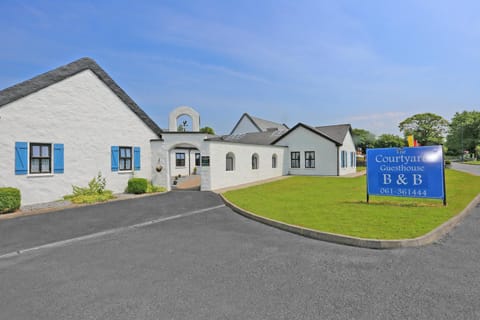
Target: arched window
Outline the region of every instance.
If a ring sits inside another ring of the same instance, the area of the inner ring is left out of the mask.
[[[278,155],[274,154],[272,156],[272,168],[277,168],[277,156]]]
[[[233,153],[232,152],[228,152],[226,156],[226,171],[234,171],[235,167],[235,157]]]
[[[258,153],[257,155],[256,153],[252,155],[252,170],[254,170],[258,169],[259,165],[259,160]]]

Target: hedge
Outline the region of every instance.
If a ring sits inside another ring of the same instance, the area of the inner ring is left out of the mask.
[[[20,208],[21,201],[21,197],[20,190],[15,188],[5,187],[4,188],[0,188],[0,214],[12,212]]]
[[[129,193],[140,194],[145,193],[147,190],[148,184],[147,179],[143,178],[132,178],[128,180],[127,192]]]

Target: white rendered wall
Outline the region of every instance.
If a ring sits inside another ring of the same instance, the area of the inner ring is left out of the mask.
[[[243,116],[236,127],[235,126],[235,130],[230,134],[241,134],[255,132],[260,132],[260,131],[250,120],[247,116]]]
[[[284,175],[283,168],[283,163],[285,148],[283,147],[256,145],[239,144],[222,142],[212,142],[208,143],[205,155],[210,155],[210,167],[202,167],[202,190],[214,190],[272,178]],[[226,171],[226,156],[229,152],[233,153],[235,158],[233,171]],[[255,170],[252,169],[252,156],[255,152],[259,157],[259,167]],[[272,155],[277,154],[277,164],[276,168],[272,168]]]
[[[150,140],[159,137],[136,115],[100,80],[91,71],[87,70],[73,76],[4,106],[0,107],[0,186],[8,186],[20,188],[22,197],[22,205],[59,200],[62,196],[72,192],[72,185],[85,186],[99,171],[107,180],[107,188],[115,192],[123,192],[127,185],[128,179],[132,176],[132,172],[122,173],[111,171],[111,146],[137,146],[141,148],[141,170],[135,172],[135,176],[151,179],[152,172]],[[64,144],[64,173],[47,175],[15,175],[15,142],[60,143]]]
[[[196,148],[200,151],[201,155],[206,155],[206,146],[207,142],[204,142],[205,139],[213,136],[203,133],[195,133],[191,132],[173,133],[166,132],[162,134],[163,141],[157,140],[151,142],[152,155],[151,161],[154,167],[161,167],[162,169],[159,173],[155,170],[153,173],[152,181],[155,185],[162,186],[169,190],[171,189],[171,178],[177,172],[175,166],[175,149],[180,146],[186,146]],[[201,174],[202,170],[197,170],[197,173]],[[194,165],[194,155],[192,155],[192,160]],[[202,181],[204,179],[202,174]]]
[[[340,175],[344,175],[354,173],[356,172],[356,165],[352,166],[351,165],[351,158],[352,152],[355,157],[356,158],[356,150],[354,142],[350,132],[347,132],[347,133],[343,142],[343,144],[339,149],[339,161]],[[341,168],[341,151],[346,151],[347,153],[347,167],[345,168]],[[355,160],[355,165],[356,163],[356,159]]]
[[[288,150],[286,150],[285,170],[288,174],[295,175],[325,175],[329,176],[333,175],[337,175],[337,156],[338,150],[336,144],[320,136],[303,127],[300,126],[292,132],[276,143],[276,145],[284,146],[288,146]],[[315,168],[305,168],[305,151],[315,151]],[[291,168],[291,163],[290,156],[291,152],[300,152],[300,168]]]

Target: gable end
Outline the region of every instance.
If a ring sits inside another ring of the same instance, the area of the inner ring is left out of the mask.
[[[82,58],[73,62],[35,77],[29,80],[20,83],[0,91],[0,108],[5,105],[34,93],[83,71],[90,70],[126,105],[156,134],[161,138],[162,131],[154,121],[128,96],[124,90],[120,88],[110,76],[91,58]]]

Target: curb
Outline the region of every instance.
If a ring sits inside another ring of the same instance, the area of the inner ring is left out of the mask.
[[[436,228],[424,235],[416,238],[407,239],[391,240],[368,239],[348,236],[314,230],[284,223],[278,221],[263,217],[238,207],[226,199],[223,194],[219,194],[225,204],[233,210],[241,215],[251,219],[282,230],[306,237],[318,240],[340,244],[371,249],[392,249],[424,246],[432,243],[440,239],[450,231],[467,216],[471,213],[477,204],[480,203],[480,194],[473,199],[462,212],[456,215]]]

